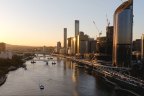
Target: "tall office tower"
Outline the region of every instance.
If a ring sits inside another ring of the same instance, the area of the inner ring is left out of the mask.
[[[143,33],[141,40],[142,40],[141,43],[141,59],[144,60],[144,35]]]
[[[76,37],[75,42],[76,45],[75,46],[75,53],[78,53],[77,46],[78,41],[79,29],[79,20],[75,20],[75,39]]]
[[[67,28],[64,28],[64,46],[65,52],[63,53],[67,54]]]
[[[133,23],[133,0],[129,0],[125,2],[119,6],[116,10],[114,14],[114,28],[113,45],[113,64],[114,66],[127,67],[131,66],[132,50],[132,39]]]
[[[79,20],[75,20],[75,36],[79,35]]]
[[[107,26],[106,29],[106,36],[107,42],[106,40],[107,44],[107,47],[106,52],[107,50],[106,54],[112,56],[113,42],[113,26]]]

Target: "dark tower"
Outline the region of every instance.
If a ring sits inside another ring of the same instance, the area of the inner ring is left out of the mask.
[[[131,62],[132,46],[132,40],[133,24],[133,0],[129,0],[125,2],[119,6],[116,10],[114,14],[114,27],[113,44],[113,65],[116,66],[123,67],[127,67],[131,66]]]
[[[64,46],[65,54],[67,54],[67,28],[64,28]]]

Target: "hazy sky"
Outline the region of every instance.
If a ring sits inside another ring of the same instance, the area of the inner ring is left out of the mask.
[[[74,35],[74,20],[80,20],[80,30],[84,32],[90,36],[95,38],[98,33],[93,23],[93,19],[94,20],[99,30],[102,31],[102,35],[105,35],[105,28],[107,24],[106,19],[106,13],[111,23],[112,26],[113,24],[113,14],[115,10],[122,2],[121,0],[0,0],[0,42],[5,42],[9,44],[22,45],[42,46],[44,45],[48,46],[52,45],[56,45],[56,42],[59,41],[63,42],[63,28],[66,27],[68,28],[68,37],[73,37]],[[140,38],[141,34],[144,33],[144,0],[134,0],[134,39],[139,38]]]

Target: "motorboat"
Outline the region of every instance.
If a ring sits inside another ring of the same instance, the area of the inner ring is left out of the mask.
[[[48,65],[48,62],[45,63]]]
[[[45,86],[41,85],[39,86],[42,91],[44,88],[44,87]]]
[[[56,62],[52,62],[52,64],[56,64]]]
[[[53,59],[53,57],[50,57],[50,59]]]
[[[37,63],[35,61],[31,61],[31,63]]]

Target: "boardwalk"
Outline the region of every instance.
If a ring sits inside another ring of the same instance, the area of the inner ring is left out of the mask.
[[[124,82],[133,86],[136,87],[142,88],[144,91],[144,81],[137,78],[131,76],[124,73],[122,72],[127,71],[131,70],[129,69],[131,68],[118,67],[108,66],[102,65],[96,62],[93,62],[82,59],[77,59],[74,57],[67,56],[61,55],[56,55],[54,56],[59,56],[64,58],[71,59],[71,60],[80,64],[83,64],[84,68],[86,66],[88,66],[92,68],[91,71],[96,71],[104,75],[105,76],[106,76],[117,79],[118,80]]]

